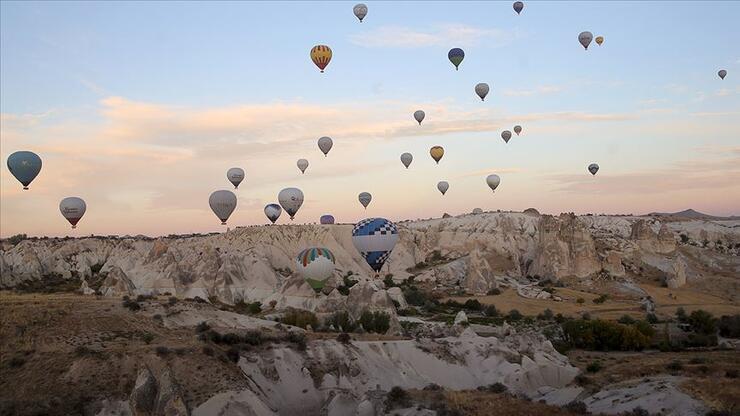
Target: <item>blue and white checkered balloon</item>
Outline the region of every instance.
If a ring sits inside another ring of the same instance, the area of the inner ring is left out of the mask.
[[[358,251],[362,254],[366,261],[374,271],[379,272],[387,259],[390,255],[399,237],[397,228],[395,224],[383,218],[368,218],[357,223],[353,229],[352,236],[353,243]]]

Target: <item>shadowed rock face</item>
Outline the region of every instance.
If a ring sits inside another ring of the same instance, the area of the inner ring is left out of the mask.
[[[617,277],[629,275],[645,262],[673,276],[670,286],[681,286],[690,275],[697,259],[708,259],[706,263],[728,265],[739,269],[736,244],[740,241],[740,229],[704,221],[662,223],[640,217],[549,215],[533,215],[521,213],[488,213],[399,223],[400,239],[382,273],[393,273],[395,280],[415,275],[418,281],[431,280],[442,286],[461,286],[473,293],[483,293],[497,286],[497,278],[532,276],[554,279],[569,277],[586,278],[602,271]],[[342,285],[342,277],[352,271],[355,280],[370,281],[374,274],[351,243],[351,226],[284,225],[239,228],[223,234],[161,239],[134,238],[112,239],[101,238],[26,240],[12,247],[6,244],[0,254],[0,286],[9,288],[54,276],[66,279],[95,279],[103,282],[100,292],[111,295],[168,292],[181,297],[216,297],[225,302],[274,300],[282,305],[319,309],[332,299],[331,295],[316,294],[296,276],[291,282],[295,254],[306,247],[321,246],[329,248],[337,258],[335,276],[329,280],[329,288]],[[681,257],[685,247],[676,242],[688,238],[695,255]],[[385,304],[384,292],[369,298]],[[378,283],[374,290],[383,291],[382,284]],[[673,266],[681,258],[683,263]]]

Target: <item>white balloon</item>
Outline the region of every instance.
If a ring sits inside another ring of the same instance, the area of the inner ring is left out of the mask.
[[[219,190],[212,193],[209,198],[209,204],[212,210],[221,221],[221,225],[226,225],[226,222],[235,209],[237,204],[237,197],[233,192],[226,190]]]
[[[587,169],[593,175],[594,175],[598,172],[599,168],[599,165],[595,163],[593,163],[589,165]]]
[[[86,204],[84,200],[78,197],[69,197],[62,199],[59,205],[60,212],[64,217],[71,224],[73,229],[74,229],[79,221],[86,212]]]
[[[719,71],[718,72],[718,76],[722,79],[724,79],[726,77],[727,73],[727,71],[723,69]]]
[[[517,136],[520,135],[521,131],[522,131],[522,127],[519,125],[515,125],[513,129]]]
[[[478,83],[475,87],[475,91],[476,93],[481,99],[483,102],[489,91],[489,85],[486,83]]]
[[[310,279],[320,281],[324,281],[333,275],[335,267],[335,258],[332,252],[325,248],[317,247],[313,247],[301,251],[296,258],[296,265],[298,273],[305,279]]]
[[[329,137],[325,136],[318,139],[318,146],[320,149],[324,154],[326,156],[331,149],[333,145],[333,140]]]
[[[579,34],[578,39],[581,45],[587,50],[587,49],[593,38],[593,34],[592,33],[588,31],[584,31]]]
[[[401,161],[404,166],[408,169],[409,165],[412,163],[413,158],[412,154],[408,153],[403,153],[400,158]]]
[[[282,212],[282,208],[277,204],[272,203],[265,206],[264,211],[265,214],[271,222],[272,223],[274,224],[280,216]]]
[[[501,133],[502,140],[503,139],[507,144],[508,142],[512,136],[511,132],[508,130],[506,130]]]
[[[416,110],[413,115],[415,120],[421,125],[422,122],[425,117],[425,112],[422,110]]]
[[[278,196],[278,200],[283,209],[290,215],[290,219],[293,220],[295,215],[301,206],[304,200],[304,196],[301,190],[297,188],[286,188],[281,190]]]
[[[227,178],[234,186],[237,190],[239,185],[245,177],[245,173],[243,169],[236,167],[230,168],[227,172]]]
[[[365,16],[367,15],[368,11],[368,7],[364,4],[361,3],[356,5],[353,8],[353,12],[356,17],[362,22]]]
[[[445,181],[439,181],[437,185],[438,190],[444,195],[449,188],[449,183]]]
[[[370,193],[366,192],[362,192],[358,195],[358,199],[361,204],[366,208],[370,203],[372,199],[372,195]]]
[[[501,181],[499,176],[495,174],[490,174],[486,179],[486,181],[488,185],[494,192],[497,187],[498,187]]]
[[[305,171],[309,165],[309,162],[305,159],[299,159],[297,162],[297,167],[302,171],[300,172],[305,173]]]

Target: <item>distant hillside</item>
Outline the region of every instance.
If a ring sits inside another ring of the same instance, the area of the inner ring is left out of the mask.
[[[653,212],[647,215],[651,216],[670,217],[675,217],[691,219],[714,220],[740,220],[740,216],[736,216],[724,217],[714,216],[702,213],[692,209],[688,209],[679,212],[671,213],[663,213]]]

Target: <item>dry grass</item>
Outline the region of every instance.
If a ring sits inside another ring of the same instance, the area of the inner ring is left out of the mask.
[[[711,313],[717,316],[725,315],[740,314],[740,305],[714,295],[700,292],[696,287],[686,286],[676,289],[672,289],[643,284],[639,286],[653,298],[657,305],[656,310],[659,315],[669,316],[673,316],[678,308],[681,307],[685,309],[687,313],[697,309],[702,309]]]
[[[561,408],[514,397],[505,393],[493,393],[474,390],[462,391],[434,391],[410,390],[410,395],[414,402],[421,403],[424,407],[433,409],[441,403],[445,403],[447,408],[466,416],[488,416],[492,415],[503,416],[512,416],[571,415],[575,414]]]

